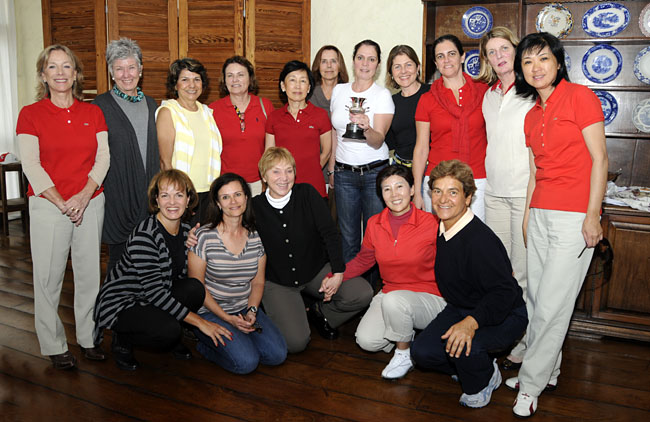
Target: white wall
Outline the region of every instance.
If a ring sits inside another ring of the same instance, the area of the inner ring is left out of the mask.
[[[385,77],[385,66],[389,51],[397,44],[405,44],[411,46],[417,53],[422,61],[422,40],[424,7],[421,0],[311,0],[311,60],[322,45],[331,44],[337,46],[344,56],[348,72],[352,79],[352,57],[354,45],[365,39],[371,39],[378,43],[382,50],[381,72],[378,77],[377,82],[383,86]]]
[[[33,103],[36,95],[36,73],[35,68],[38,55],[43,50],[43,38],[41,0],[17,0],[14,2],[16,22],[16,37],[18,56],[17,68],[18,74],[18,107],[19,109],[26,105]]]

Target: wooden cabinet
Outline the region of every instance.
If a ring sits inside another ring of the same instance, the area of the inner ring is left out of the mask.
[[[570,328],[572,332],[600,336],[604,335],[650,341],[650,257],[648,253],[650,242],[650,213],[635,210],[630,208],[605,205],[603,210],[602,223],[605,238],[610,242],[613,258],[610,263],[606,258],[594,257],[583,287]]]
[[[245,55],[255,66],[261,95],[270,99],[279,107],[278,77],[283,66],[289,60],[310,61],[310,0],[137,0],[42,0],[44,39],[45,46],[55,43],[65,44],[78,54],[84,65],[85,87],[86,98],[90,98],[109,89],[110,83],[105,58],[106,41],[128,36],[138,42],[142,50],[144,70],[141,85],[143,91],[158,101],[167,98],[165,85],[169,64],[180,57],[193,57],[205,64],[210,80],[210,86],[199,99],[206,104],[219,98],[219,85],[222,63],[232,55]]]

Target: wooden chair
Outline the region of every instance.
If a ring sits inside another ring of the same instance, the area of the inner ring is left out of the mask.
[[[29,221],[28,200],[26,195],[27,189],[27,183],[22,171],[22,167],[20,162],[16,163],[0,164],[0,214],[2,214],[2,231],[3,235],[9,235],[8,222],[8,216],[9,212],[20,211],[23,229],[24,233],[28,231]],[[20,197],[13,199],[7,199],[7,193],[6,174],[9,172],[19,172],[19,191]]]

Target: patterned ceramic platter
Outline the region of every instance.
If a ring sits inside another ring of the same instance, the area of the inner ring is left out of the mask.
[[[538,32],[547,32],[555,36],[560,39],[566,38],[572,30],[573,26],[573,17],[569,9],[559,3],[552,3],[541,9],[536,18],[536,28]]]
[[[492,28],[493,22],[493,17],[489,10],[480,6],[469,8],[462,17],[462,28],[465,34],[471,38],[477,39],[481,37]]]
[[[639,26],[641,31],[646,37],[650,37],[650,3],[644,7],[640,14],[639,19]]]
[[[637,55],[634,62],[634,73],[638,80],[646,84],[650,84],[650,46],[641,50]]]
[[[582,24],[584,31],[589,35],[593,37],[611,37],[623,31],[628,25],[630,21],[630,14],[628,9],[624,6],[618,3],[601,3],[588,10],[583,17]]]
[[[590,81],[598,83],[606,83],[615,79],[621,72],[623,62],[621,54],[616,48],[606,44],[599,44],[590,48],[583,57],[582,62],[582,69],[584,74]]]
[[[566,50],[564,51],[565,65],[568,73],[569,71],[570,73],[572,63],[571,60],[571,58]]]
[[[599,90],[594,92],[600,100],[603,112],[605,119],[605,125],[609,125],[616,117],[618,112],[618,104],[616,100],[610,93],[606,91],[601,91]]]
[[[635,108],[633,114],[633,122],[636,128],[641,131],[646,133],[650,133],[650,99],[647,99],[640,102]]]
[[[480,65],[479,50],[473,49],[466,52],[465,63],[464,61],[465,72],[474,78],[478,76],[480,72]]]

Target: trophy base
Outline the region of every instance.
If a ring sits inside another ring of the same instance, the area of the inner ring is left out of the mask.
[[[366,138],[362,129],[355,125],[348,124],[346,128],[346,132],[344,133],[343,138],[353,139],[358,140],[365,140]]]

